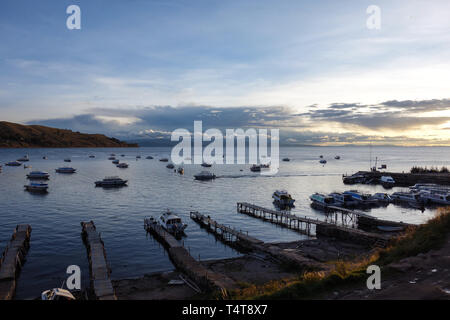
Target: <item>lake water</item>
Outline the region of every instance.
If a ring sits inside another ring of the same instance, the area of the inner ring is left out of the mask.
[[[325,215],[310,208],[309,196],[315,192],[345,191],[350,188],[342,183],[341,174],[369,169],[369,157],[370,151],[368,147],[300,147],[280,149],[281,158],[290,157],[292,162],[281,162],[278,174],[274,176],[262,176],[249,170],[250,165],[214,165],[211,169],[218,177],[215,181],[204,182],[194,181],[193,175],[205,169],[198,165],[185,165],[185,175],[180,175],[166,168],[166,164],[157,160],[162,157],[169,157],[171,148],[91,149],[0,149],[0,163],[10,162],[28,153],[30,160],[27,164],[32,166],[32,170],[48,171],[51,175],[49,182],[49,193],[45,195],[30,194],[24,191],[23,185],[28,183],[25,176],[29,170],[22,167],[4,167],[0,175],[0,249],[3,250],[17,224],[26,223],[32,225],[31,248],[20,276],[16,295],[18,299],[38,297],[43,290],[59,286],[66,277],[65,271],[67,266],[75,264],[81,267],[84,286],[88,284],[89,278],[87,254],[81,238],[81,221],[93,220],[104,241],[113,279],[137,277],[148,273],[174,269],[164,249],[143,230],[144,217],[157,216],[168,207],[181,216],[189,224],[184,241],[194,257],[202,259],[233,257],[240,254],[230,248],[221,244],[189,218],[189,211],[196,210],[222,223],[247,231],[253,236],[267,242],[291,241],[306,238],[298,233],[240,214],[236,213],[236,202],[243,201],[273,208],[271,196],[275,189],[287,189],[296,200],[295,214],[323,219]],[[376,156],[393,171],[408,171],[413,165],[426,166],[450,166],[450,148],[444,147],[411,148],[391,147],[373,147],[372,158]],[[421,211],[390,205],[386,207],[371,210],[369,214],[383,218],[414,223],[424,222],[435,214],[435,210]],[[128,187],[108,190],[94,187],[94,181],[110,175],[116,175],[129,180]],[[129,169],[119,169],[107,159],[110,153],[115,153],[120,160],[129,163]],[[56,174],[55,168],[67,165],[77,168],[77,173],[72,175]],[[385,190],[380,186],[358,185],[358,189],[372,193]],[[329,161],[326,165],[318,164],[319,154]],[[62,162],[67,156],[73,160],[70,164]],[[149,155],[155,156],[153,160],[144,159]],[[334,155],[340,155],[342,160],[335,160]],[[91,154],[96,155],[94,159],[87,157]],[[136,162],[137,154],[143,157]]]

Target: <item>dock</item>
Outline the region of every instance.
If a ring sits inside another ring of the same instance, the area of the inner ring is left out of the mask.
[[[21,224],[16,227],[10,241],[9,242],[4,251],[0,260],[0,300],[12,300],[15,294],[16,285],[20,270],[25,261],[25,258],[30,246],[31,226],[27,224]]]
[[[243,202],[237,202],[237,211],[244,214],[280,225],[287,228],[300,232],[309,236],[322,236],[338,238],[344,240],[358,241],[369,246],[385,247],[388,243],[390,237],[382,234],[372,233],[357,229],[356,227],[349,227],[337,225],[336,222],[332,223],[316,219],[306,217],[302,217],[288,213],[274,210]],[[364,214],[359,215],[354,212],[354,217],[362,216],[371,217]],[[312,232],[313,226],[315,230],[315,233]]]
[[[111,282],[110,276],[111,270],[107,263],[106,254],[103,241],[96,229],[94,222],[90,221],[91,222],[81,222],[83,240],[86,246],[88,253],[91,286],[94,292],[95,296],[98,300],[117,300],[114,289]]]
[[[258,239],[254,238],[243,232],[216,222],[208,216],[203,215],[196,211],[190,212],[190,217],[202,227],[206,229],[213,234],[223,242],[245,248],[251,248],[256,245],[260,245],[264,243],[264,242]]]
[[[327,267],[311,259],[287,250],[281,250],[277,247],[269,243],[265,243],[258,239],[254,238],[243,232],[226,226],[215,221],[208,216],[203,215],[197,212],[191,212],[191,218],[212,233],[228,244],[237,242],[248,250],[262,253],[270,256],[278,262],[293,266],[302,270],[323,270]]]
[[[145,230],[153,235],[166,249],[171,260],[176,268],[187,275],[201,288],[206,291],[213,291],[221,292],[222,297],[228,297],[228,291],[239,288],[235,282],[235,281],[221,274],[209,270],[198,261],[193,258],[183,244],[176,240],[173,235],[168,232],[163,228],[154,220],[148,219],[144,219],[144,226]]]

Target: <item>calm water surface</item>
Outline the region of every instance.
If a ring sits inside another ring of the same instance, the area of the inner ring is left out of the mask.
[[[87,285],[89,280],[87,254],[81,239],[81,221],[93,220],[105,243],[113,279],[137,277],[147,273],[174,269],[163,248],[143,230],[143,219],[152,215],[157,216],[166,208],[170,208],[181,216],[189,224],[184,241],[195,258],[210,259],[239,256],[237,252],[217,242],[189,218],[189,211],[196,210],[209,215],[219,222],[247,231],[253,236],[268,242],[297,240],[306,238],[295,232],[240,214],[236,213],[236,202],[245,201],[268,207],[273,207],[271,196],[275,189],[287,189],[296,200],[295,214],[324,219],[323,214],[310,208],[309,195],[315,192],[345,191],[350,188],[342,183],[341,175],[369,168],[369,148],[359,147],[302,147],[280,149],[281,157],[290,157],[292,162],[281,162],[278,174],[270,177],[250,172],[249,165],[215,165],[211,169],[219,178],[214,181],[204,182],[194,181],[193,175],[205,169],[198,165],[185,165],[185,174],[181,176],[166,168],[165,164],[156,159],[170,156],[170,148],[96,149],[0,149],[0,163],[14,160],[26,154],[30,155],[32,170],[48,171],[51,175],[48,195],[34,195],[23,191],[23,185],[27,183],[25,176],[29,170],[22,167],[4,167],[0,175],[0,249],[3,250],[17,224],[26,223],[33,225],[31,248],[21,274],[17,290],[17,299],[37,297],[43,290],[61,285],[68,265],[76,264],[82,268],[83,285]],[[373,147],[372,157],[378,156],[392,171],[408,171],[413,165],[430,166],[450,166],[450,148],[440,147],[419,148]],[[369,214],[379,217],[420,224],[434,215],[436,210],[419,211],[390,205],[385,208],[372,209]],[[130,181],[128,187],[109,190],[94,187],[94,181],[110,175],[117,175]],[[118,169],[107,159],[110,153],[115,153],[120,160],[129,163],[129,169]],[[56,174],[55,168],[67,165],[77,168],[77,173],[72,175]],[[385,190],[380,186],[357,185],[358,189],[372,193]],[[318,163],[318,158],[322,154],[329,162],[324,166]],[[70,164],[62,162],[67,156],[73,160]],[[144,159],[149,155],[155,156],[154,160]],[[333,160],[338,153],[342,160]],[[141,155],[142,159],[136,162],[136,155]],[[92,153],[96,158],[87,158]],[[49,160],[41,159],[45,155]]]

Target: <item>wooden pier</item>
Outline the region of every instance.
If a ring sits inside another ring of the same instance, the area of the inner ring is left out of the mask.
[[[246,248],[250,248],[250,249],[254,246],[263,244],[263,241],[252,237],[248,235],[248,232],[244,233],[233,228],[220,224],[213,220],[208,216],[203,215],[196,211],[194,212],[190,212],[190,217],[204,228],[214,235],[223,242],[240,247]]]
[[[110,275],[111,271],[108,265],[103,241],[96,229],[94,222],[90,221],[91,222],[81,222],[82,230],[82,236],[88,252],[91,286],[97,299],[100,300],[117,300],[114,289],[111,282]]]
[[[0,300],[12,300],[15,294],[17,279],[21,268],[25,261],[25,258],[30,246],[31,226],[26,224],[17,226],[9,242],[4,251],[0,260]]]
[[[344,240],[359,241],[368,245],[382,247],[386,246],[390,237],[389,236],[375,233],[371,233],[357,229],[355,225],[352,227],[341,226],[336,224],[336,221],[333,223],[310,218],[297,216],[289,213],[276,211],[251,204],[243,202],[237,202],[237,211],[260,219],[274,223],[305,234],[309,236],[322,236],[338,238]],[[355,219],[360,216],[371,217],[362,213],[352,212],[354,220]],[[315,233],[312,232],[313,225],[315,228]],[[350,214],[348,211],[346,214]]]
[[[231,279],[221,274],[209,270],[191,256],[188,250],[169,233],[158,224],[155,220],[149,219],[144,219],[144,226],[145,230],[153,235],[166,249],[175,267],[187,275],[201,288],[208,291],[216,291],[220,292],[224,298],[228,295],[228,291],[238,288],[237,284]]]
[[[302,217],[291,214],[287,212],[273,210],[255,205],[243,202],[237,202],[237,211],[240,213],[246,214],[272,223],[284,226],[288,228],[310,236],[312,235],[312,226],[314,226],[327,223],[319,220],[306,217]]]

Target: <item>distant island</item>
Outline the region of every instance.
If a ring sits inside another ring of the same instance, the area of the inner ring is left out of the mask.
[[[138,147],[138,144],[124,142],[117,139],[108,137],[102,134],[87,134],[65,129],[60,129],[37,125],[24,125],[2,121],[0,121],[0,148],[79,148],[84,147],[88,148],[113,147]]]

